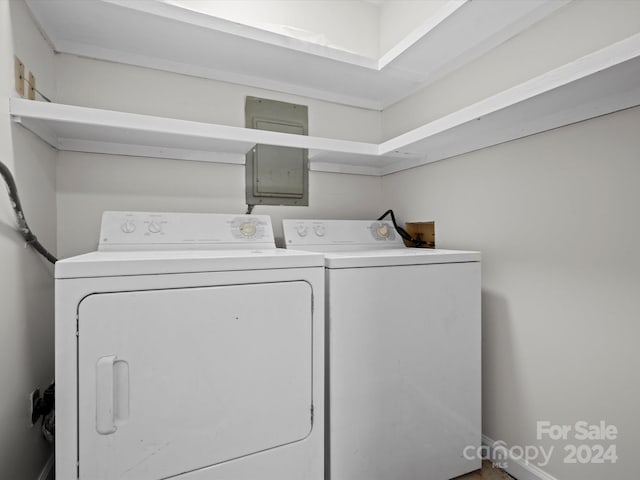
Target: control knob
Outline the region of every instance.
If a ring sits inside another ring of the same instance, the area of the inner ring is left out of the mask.
[[[121,226],[121,231],[126,234],[128,234],[132,233],[136,230],[136,226],[134,222],[131,220],[126,220]]]
[[[387,238],[389,235],[389,229],[387,225],[386,224],[382,224],[377,227],[376,232],[379,237],[383,238]]]
[[[239,230],[242,235],[246,237],[253,237],[256,233],[257,229],[255,223],[249,222],[244,222],[239,226]]]
[[[163,230],[161,224],[155,221],[151,221],[148,225],[148,227],[147,227],[149,232],[155,234],[155,233],[159,233]]]
[[[382,222],[377,222],[371,224],[369,228],[373,237],[377,240],[383,241],[386,240],[392,240],[395,238],[394,229],[390,228],[389,224]]]

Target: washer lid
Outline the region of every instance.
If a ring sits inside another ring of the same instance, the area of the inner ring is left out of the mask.
[[[218,250],[134,251],[94,252],[58,261],[55,265],[55,275],[56,279],[71,278],[165,274],[246,270],[257,270],[324,266],[323,254],[287,250],[274,248],[262,250]]]
[[[481,258],[481,252],[434,249],[401,248],[403,249],[396,249],[331,252],[325,253],[325,264],[327,268],[334,269],[391,266],[401,266],[431,264],[470,262],[479,262]]]

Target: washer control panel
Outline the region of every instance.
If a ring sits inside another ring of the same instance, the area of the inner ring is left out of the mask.
[[[101,226],[100,240],[98,250],[144,250],[173,249],[211,249],[260,248],[275,248],[275,244],[270,217],[263,215],[239,215],[196,213],[128,212],[107,211],[103,214]]]
[[[337,250],[343,247],[348,247],[364,249],[389,248],[403,248],[404,244],[391,222],[378,220],[293,220],[285,219],[282,224],[286,247],[313,250],[313,246],[321,251],[325,249]]]

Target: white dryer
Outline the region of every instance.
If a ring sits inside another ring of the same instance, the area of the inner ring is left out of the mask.
[[[482,462],[471,455],[481,443],[481,384],[480,253],[473,252],[406,248],[390,222],[367,221],[283,220],[286,248],[324,252],[326,268],[327,374],[327,476],[332,480],[446,480],[480,468]]]
[[[99,251],[59,261],[56,265],[56,479],[197,480],[319,480],[323,478],[324,273],[322,255],[276,249],[268,216],[107,212],[103,215]]]

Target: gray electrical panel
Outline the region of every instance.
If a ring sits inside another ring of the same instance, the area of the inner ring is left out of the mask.
[[[257,144],[246,155],[246,200],[249,205],[291,205],[308,206],[308,150],[305,149]],[[245,127],[301,135],[308,135],[308,110],[306,106],[247,96],[245,107]]]

